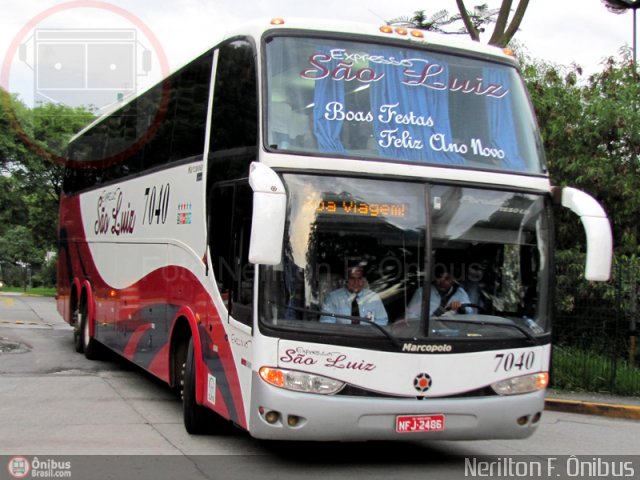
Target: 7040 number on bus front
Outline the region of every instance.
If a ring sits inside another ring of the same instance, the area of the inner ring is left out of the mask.
[[[535,361],[535,351],[527,351],[529,352],[503,354],[505,353],[496,354],[494,358],[497,362],[494,371],[495,373],[501,369],[506,372],[508,372],[514,369],[521,370],[531,370]]]

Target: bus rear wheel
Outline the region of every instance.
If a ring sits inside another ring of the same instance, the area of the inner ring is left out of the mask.
[[[189,434],[201,434],[205,432],[209,416],[207,410],[196,403],[196,380],[195,357],[193,342],[193,337],[191,337],[188,344],[186,359],[182,366],[181,373],[183,412],[184,425]]]
[[[99,358],[99,351],[98,353],[99,346],[94,338],[91,337],[90,332],[90,326],[87,311],[87,306],[83,304],[80,310],[80,315],[79,319],[81,324],[81,331],[80,335],[82,344],[82,351],[84,351],[85,357],[90,360],[94,360]]]
[[[84,349],[83,334],[82,315],[81,315],[79,306],[75,306],[73,311],[72,316],[74,323],[73,338],[75,351],[79,353],[83,353]]]

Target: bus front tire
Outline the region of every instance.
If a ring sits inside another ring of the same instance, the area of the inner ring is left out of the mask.
[[[196,403],[196,379],[195,358],[193,342],[193,338],[190,338],[187,350],[186,360],[182,367],[182,385],[183,415],[185,428],[189,434],[201,434],[205,432],[208,418],[206,409]]]

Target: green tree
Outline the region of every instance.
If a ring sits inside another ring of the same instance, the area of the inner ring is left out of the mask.
[[[451,34],[468,34],[473,41],[480,41],[480,34],[484,32],[487,25],[496,24],[488,43],[502,48],[507,46],[519,28],[530,0],[519,0],[516,10],[511,17],[513,0],[502,0],[501,7],[496,9],[491,8],[486,4],[477,5],[471,11],[467,10],[463,0],[456,0],[459,13],[451,16],[447,10],[441,10],[430,16],[426,14],[424,10],[415,12],[412,17],[400,17],[387,22],[393,25],[399,25],[442,33]],[[461,21],[464,26],[456,31],[446,30],[444,27],[454,24]]]
[[[614,314],[619,308],[626,315],[631,333],[637,329],[639,257],[637,214],[640,203],[640,80],[636,66],[627,49],[619,59],[608,58],[600,72],[584,78],[579,66],[561,67],[538,61],[525,63],[524,72],[542,132],[551,177],[554,184],[576,186],[597,198],[606,210],[611,221],[614,239],[614,264],[612,281],[604,284],[587,283],[582,277],[583,254],[585,245],[582,227],[576,218],[564,209],[556,209],[557,244],[557,304],[564,315],[584,321],[582,308],[601,309],[600,321],[602,326],[616,324]],[[637,350],[635,336],[629,336],[628,360],[634,365]],[[570,339],[574,330],[569,326],[566,330]],[[562,326],[555,330],[561,334]]]
[[[595,196],[606,209],[613,224],[615,249],[618,254],[638,255],[637,213],[640,207],[640,79],[627,51],[620,60],[609,58],[601,72],[583,80],[579,67],[564,68],[539,62],[525,66],[524,72],[542,132],[551,177],[555,184],[576,186]],[[559,243],[563,248],[577,245],[579,225],[564,221],[559,223]]]
[[[32,232],[26,226],[18,225],[12,225],[0,239],[0,262],[5,269],[9,266],[16,266],[21,267],[17,270],[22,272],[21,284],[26,289],[28,282],[28,273],[33,266],[38,266],[44,263],[45,255],[44,250],[36,248]]]
[[[464,16],[461,12],[451,17],[455,21],[462,21],[464,26],[457,32],[463,34],[469,34],[471,38],[477,41],[480,39],[479,34],[485,32],[487,26],[495,23],[500,9],[493,9],[489,8],[488,4],[483,4],[472,7],[474,9],[470,11],[465,11]]]
[[[0,236],[4,235],[7,230],[13,225],[26,225],[28,221],[28,217],[26,208],[24,204],[21,185],[15,177],[6,173],[0,176]]]
[[[6,173],[8,168],[26,155],[27,151],[26,147],[15,134],[15,127],[18,118],[27,116],[28,108],[16,96],[8,93],[0,87],[0,167],[1,173]]]
[[[57,230],[57,213],[60,197],[64,165],[51,159],[55,157],[63,157],[66,145],[72,136],[94,119],[93,114],[83,108],[74,108],[62,105],[47,103],[33,108],[25,117],[30,138],[37,147],[21,158],[18,168],[13,173],[23,187],[23,201],[28,212],[28,225],[35,235],[38,246],[55,245]],[[43,151],[53,155],[42,155]]]
[[[69,139],[94,118],[92,113],[82,108],[72,108],[60,105],[44,104],[30,109],[15,96],[0,89],[0,260],[10,265],[29,263],[39,264],[44,261],[45,252],[54,250],[57,234],[57,212],[60,198],[63,166],[59,160]]]
[[[394,25],[408,27],[435,32],[446,34],[468,34],[468,29],[464,24],[456,30],[452,30],[446,28],[463,20],[462,15],[458,14],[452,15],[445,9],[428,16],[424,10],[416,11],[411,17],[399,17],[388,21],[389,25]],[[500,9],[490,9],[487,4],[476,5],[471,12],[465,12],[472,26],[474,32],[485,32],[485,26],[494,23]]]
[[[387,24],[414,28],[424,30],[442,33],[451,33],[445,31],[444,27],[452,23],[456,20],[451,17],[447,10],[441,10],[429,16],[428,17],[424,10],[416,11],[411,17],[399,17],[388,21]]]

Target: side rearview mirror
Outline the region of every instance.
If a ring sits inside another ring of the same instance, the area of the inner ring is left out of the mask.
[[[610,224],[604,209],[595,199],[586,193],[571,187],[554,188],[554,197],[564,206],[578,215],[585,229],[587,244],[587,253],[585,271],[585,279],[595,281],[607,281],[610,276],[612,261],[612,234]]]
[[[281,179],[272,169],[265,165],[254,161],[250,166],[249,183],[253,191],[253,207],[252,222],[248,261],[254,264],[276,265],[281,262],[286,211],[286,193]]]

